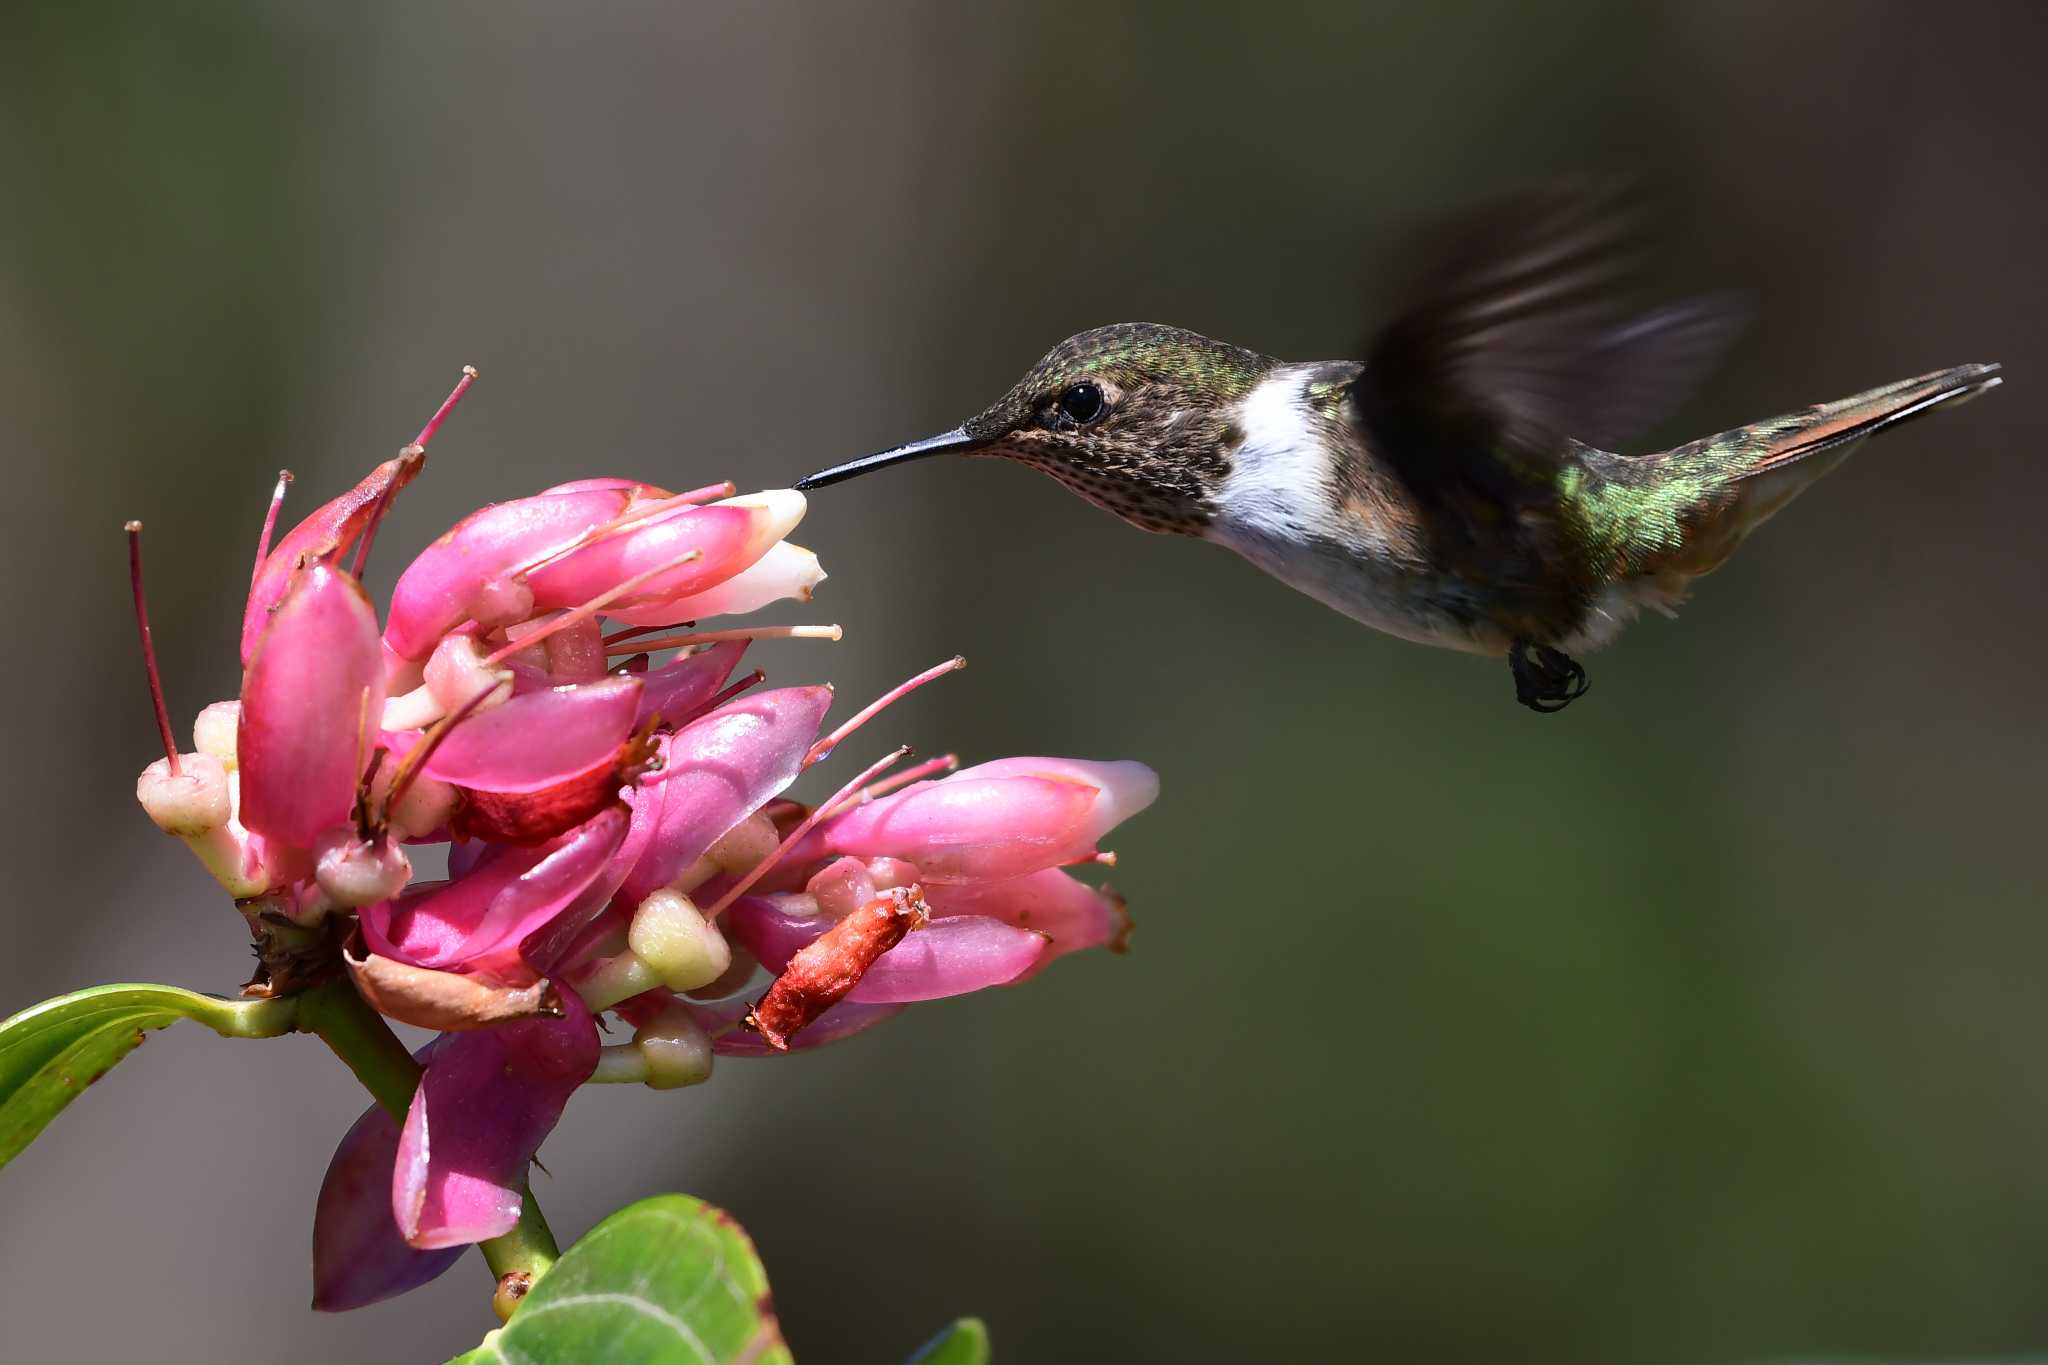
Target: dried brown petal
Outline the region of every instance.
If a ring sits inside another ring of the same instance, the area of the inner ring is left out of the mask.
[[[927,907],[919,885],[888,890],[844,918],[790,958],[784,970],[744,1020],[773,1048],[786,1051],[789,1039],[850,992],[877,959],[928,920]]]
[[[443,1032],[472,1030],[511,1020],[538,1016],[561,1017],[563,1010],[554,984],[544,978],[516,988],[477,977],[419,967],[369,953],[358,928],[343,950],[342,958],[360,995],[381,1014],[404,1023]]]

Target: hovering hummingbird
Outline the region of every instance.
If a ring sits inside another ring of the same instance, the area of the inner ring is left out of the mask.
[[[1508,659],[1520,703],[1540,712],[1560,710],[1587,690],[1585,670],[1570,656],[1606,644],[1646,606],[1670,614],[1695,579],[1721,565],[1744,537],[1873,433],[1998,385],[1998,365],[1974,364],[1938,371],[1654,453],[1628,456],[1609,449],[1654,422],[1684,391],[1730,332],[1726,309],[1692,304],[1632,315],[1625,286],[1639,257],[1625,219],[1574,193],[1518,201],[1461,232],[1407,308],[1373,337],[1362,360],[1289,363],[1174,327],[1126,322],[1080,333],[1055,346],[994,404],[953,430],[820,471],[796,484],[810,490],[888,466],[944,453],[1011,459],[1040,469],[1139,529],[1213,540],[1344,615],[1407,640]]]

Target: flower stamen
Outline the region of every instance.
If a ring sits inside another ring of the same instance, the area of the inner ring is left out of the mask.
[[[181,775],[179,750],[174,738],[154,647],[143,584],[141,553],[142,521],[132,519],[123,526],[128,540],[132,598],[151,699],[170,774],[175,777]]]
[[[631,594],[655,579],[677,568],[699,560],[703,557],[702,549],[692,549],[621,581],[578,607],[558,615],[535,630],[509,642],[485,658],[484,666],[493,667],[512,655],[543,642],[560,631],[592,617],[617,600]]]
[[[911,746],[903,745],[870,766],[803,818],[778,845],[703,912],[707,919],[714,919],[754,885],[831,810],[912,752]]]
[[[464,365],[461,377],[450,393],[409,445],[423,451],[466,392],[479,376],[475,366]]]
[[[924,761],[864,788],[838,804],[824,810],[827,817],[869,802],[937,773],[951,773],[960,767],[959,755],[947,754]]]
[[[288,485],[292,482],[294,477],[288,469],[280,469],[260,534],[251,580],[252,590],[268,557],[280,511],[285,499]]]
[[[835,747],[877,714],[918,688],[966,666],[965,657],[956,655],[952,659],[928,669],[898,685],[862,709],[826,736],[814,743],[806,755],[803,766],[807,768],[827,757]]]
[[[746,627],[633,641],[628,648],[611,648],[608,640],[608,652],[646,652],[742,640],[753,641],[772,639],[818,639],[839,642],[843,637],[843,628],[837,624]]]

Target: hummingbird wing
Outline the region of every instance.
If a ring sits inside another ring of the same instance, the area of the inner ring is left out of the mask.
[[[1405,485],[1440,560],[1464,577],[1545,595],[1559,594],[1573,548],[1559,525],[1559,507],[1581,447],[1616,445],[1655,422],[1689,390],[1733,332],[1732,310],[1720,303],[1694,303],[1641,312],[1630,307],[1646,253],[1639,218],[1620,194],[1568,185],[1506,202],[1453,228],[1407,306],[1373,338],[1352,391],[1355,412],[1372,457]]]

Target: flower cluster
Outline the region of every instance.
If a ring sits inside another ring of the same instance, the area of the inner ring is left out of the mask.
[[[1108,858],[1097,841],[1153,799],[1157,780],[1140,764],[1015,757],[955,772],[950,756],[888,774],[908,753],[898,749],[813,808],[783,798],[782,792],[889,702],[961,663],[929,669],[823,735],[829,685],[760,690],[761,673],[731,679],[751,639],[839,635],[836,626],[687,632],[698,621],[808,596],[823,576],[815,555],[786,541],[806,506],[788,489],[735,497],[730,484],[677,495],[630,479],[588,479],[475,511],[417,556],[400,576],[381,620],[360,579],[383,510],[424,465],[424,448],[469,378],[411,445],[270,545],[286,479],[271,502],[243,619],[241,696],[200,712],[191,752],[178,751],[150,662],[166,756],[141,774],[137,797],[159,827],[184,839],[249,918],[263,962],[252,992],[294,991],[345,969],[364,998],[388,1017],[437,1030],[403,1124],[373,1106],[341,1141],[320,1196],[315,1229],[316,1306],[337,1310],[375,1301],[433,1278],[472,1243],[506,1234],[518,1222],[528,1165],[576,1088],[597,1080],[670,1088],[704,1081],[716,1055],[778,1055],[852,1035],[915,1003],[1020,981],[1067,951],[1123,943],[1122,902],[1062,869]],[[416,880],[412,857],[428,844],[448,845],[446,878]],[[599,1021],[609,1011],[631,1028],[630,1041],[601,1044]]]

